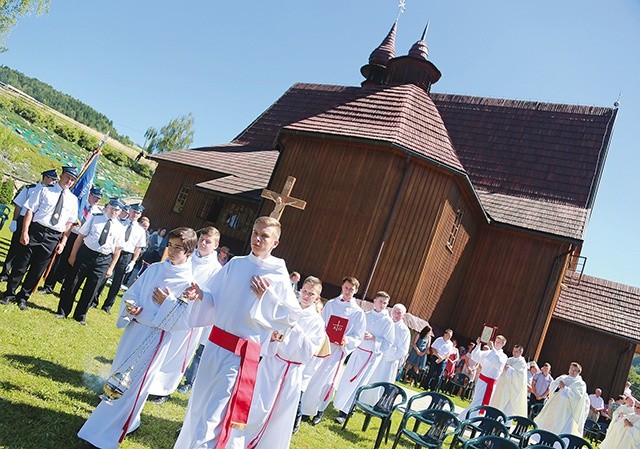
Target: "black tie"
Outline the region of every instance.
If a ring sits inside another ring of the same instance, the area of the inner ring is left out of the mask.
[[[125,234],[125,241],[128,241],[130,237],[132,229],[132,221],[127,228]]]
[[[59,221],[61,213],[63,208],[64,191],[65,190],[61,191],[50,220],[50,224],[55,226]]]
[[[108,220],[105,225],[100,235],[98,243],[102,246],[106,243],[109,232],[111,225],[111,220]]]

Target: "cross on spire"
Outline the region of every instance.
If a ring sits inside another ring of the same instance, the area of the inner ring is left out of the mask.
[[[289,196],[290,195],[296,180],[296,177],[288,176],[284,187],[281,193],[275,192],[267,189],[263,189],[261,197],[275,202],[275,206],[269,217],[279,220],[286,206],[291,206],[299,209],[304,210],[306,206],[306,201]]]

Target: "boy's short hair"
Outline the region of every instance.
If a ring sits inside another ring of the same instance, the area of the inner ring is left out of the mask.
[[[384,291],[379,291],[375,294],[374,298],[378,297],[382,297],[387,299],[390,300],[390,294]]]
[[[149,223],[150,225],[150,221],[148,217],[144,216],[145,217],[141,217],[138,221],[138,223]]]
[[[316,277],[312,276],[308,276],[304,281],[303,284],[303,288],[305,284],[310,284],[313,288],[317,289],[319,295],[321,294],[322,288],[322,283],[320,279]]]
[[[524,349],[523,346],[516,344],[513,349],[519,349],[523,351],[524,353]]]
[[[216,228],[212,226],[208,226],[196,231],[199,236],[203,235],[213,237],[215,244],[219,243],[220,237],[220,233],[217,228]]]
[[[496,336],[495,340],[500,340],[504,342],[505,345],[507,341],[507,339],[503,335],[499,335],[497,336]]]
[[[346,282],[348,282],[352,284],[356,289],[359,289],[360,283],[355,277],[351,276],[347,276],[343,278],[342,281],[341,285],[342,285]]]
[[[168,233],[168,239],[177,238],[181,240],[181,245],[184,250],[186,255],[189,256],[195,251],[197,244],[198,237],[196,233],[192,228],[186,227],[179,227],[172,230]]]
[[[276,238],[279,239],[281,235],[281,226],[280,222],[276,219],[268,216],[261,216],[256,219],[254,223],[254,227],[257,225],[261,225],[267,227],[272,227],[276,228]]]
[[[578,374],[580,374],[582,370],[582,366],[579,363],[575,362],[571,362],[570,365],[572,367],[574,367],[578,369]]]
[[[400,303],[396,304],[395,304],[392,309],[397,309],[401,311],[401,313],[405,314],[407,311],[406,306]]]

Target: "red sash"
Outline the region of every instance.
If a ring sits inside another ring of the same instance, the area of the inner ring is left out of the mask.
[[[482,405],[489,405],[489,404],[493,391],[496,381],[496,379],[490,378],[480,373],[478,377],[479,379],[483,381],[487,384],[484,395],[482,401]]]
[[[220,449],[224,448],[230,436],[231,428],[245,429],[255,384],[260,352],[260,345],[227,332],[214,326],[208,340],[220,347],[240,356],[240,364],[238,374],[230,399],[226,414],[223,420],[221,433],[215,448]]]
[[[364,348],[358,347],[356,348],[359,349],[363,351],[364,352],[368,353],[368,357],[359,370],[350,380],[350,382],[353,382],[356,378],[360,376],[360,375],[368,364],[371,359],[373,352],[372,350],[362,349]]]

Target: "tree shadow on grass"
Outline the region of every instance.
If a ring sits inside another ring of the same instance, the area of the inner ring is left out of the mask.
[[[34,375],[47,378],[63,384],[69,384],[74,386],[83,385],[83,377],[86,373],[76,370],[70,369],[60,364],[34,357],[17,354],[7,354],[3,356],[9,364],[23,371],[27,371]]]
[[[63,412],[28,404],[16,403],[0,398],[0,415],[2,419],[0,423],[0,447],[15,449],[53,448],[57,447],[64,448],[80,448],[83,444],[76,438],[76,432],[82,425],[84,421],[82,417]]]

